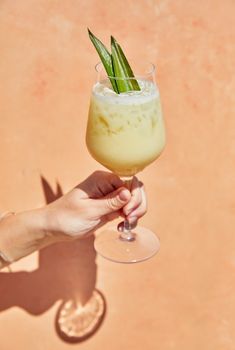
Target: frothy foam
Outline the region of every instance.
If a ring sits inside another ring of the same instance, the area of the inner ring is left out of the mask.
[[[138,80],[139,85],[141,89],[140,91],[132,91],[118,94],[114,92],[109,81],[105,81],[100,83],[100,82],[96,83],[93,87],[93,95],[98,98],[109,103],[120,104],[141,104],[149,101],[157,97],[159,93],[154,83],[146,80]]]

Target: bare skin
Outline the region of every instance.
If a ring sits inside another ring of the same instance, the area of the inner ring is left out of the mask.
[[[143,185],[135,176],[130,190],[127,189],[121,179],[117,176],[109,172],[97,171],[69,192],[53,202],[41,208],[15,214],[5,216],[0,221],[0,250],[9,261],[0,260],[0,268],[48,245],[61,241],[80,239],[86,237],[108,222],[119,217],[127,217],[130,224],[134,227],[147,210],[146,197]],[[122,229],[123,221],[119,225],[119,229]]]

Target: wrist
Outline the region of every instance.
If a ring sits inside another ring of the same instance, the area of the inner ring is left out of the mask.
[[[11,261],[15,261],[35,251],[44,247],[52,242],[51,238],[47,235],[46,217],[44,208],[37,209],[23,212],[3,218],[0,223],[0,249]]]
[[[51,214],[49,209],[48,211],[48,206],[44,206],[44,207],[27,212],[23,213],[26,217],[22,219],[25,221],[28,231],[28,232],[33,234],[34,242],[38,250],[50,244],[57,242],[58,240],[52,229],[51,220]]]
[[[40,209],[40,213],[42,222],[42,226],[41,228],[43,232],[45,237],[44,240],[50,244],[59,242],[64,241],[68,239],[64,233],[64,231],[62,227],[61,228],[60,218],[65,216],[62,210],[59,215],[58,210],[54,210],[53,206],[49,205],[46,205],[46,206]]]

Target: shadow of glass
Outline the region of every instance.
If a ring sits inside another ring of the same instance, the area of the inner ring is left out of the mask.
[[[8,309],[14,306],[20,307],[32,315],[41,315],[53,306],[58,300],[62,300],[62,305],[66,300],[73,299],[78,300],[81,305],[85,305],[90,299],[95,289],[96,281],[96,253],[94,249],[94,236],[91,236],[86,239],[69,242],[58,243],[43,249],[39,252],[39,268],[31,272],[23,272],[25,271],[7,273],[5,272],[0,273],[0,312]],[[41,181],[46,203],[50,203],[63,195],[60,185],[57,182],[57,189],[55,194],[52,190],[51,187],[44,177],[41,177]],[[70,341],[69,337],[65,338],[58,330],[58,324],[56,327],[57,333],[63,340]],[[101,321],[95,330],[99,328]],[[71,342],[77,341],[73,338]],[[83,339],[77,339],[78,342]],[[90,335],[95,334],[91,332]]]
[[[86,304],[81,305],[80,303],[76,302],[77,305],[72,305],[75,303],[75,299],[66,301],[62,303],[57,312],[55,320],[55,328],[57,333],[62,340],[66,342],[73,343],[83,342],[89,338],[94,335],[101,325],[103,321],[106,314],[106,302],[102,293],[96,289],[93,292],[92,296]],[[74,310],[77,314],[79,311],[79,316],[74,315]]]

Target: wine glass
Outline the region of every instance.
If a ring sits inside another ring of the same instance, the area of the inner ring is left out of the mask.
[[[89,151],[93,158],[108,169],[122,178],[125,182],[127,187],[131,188],[131,183],[133,176],[141,171],[152,162],[159,157],[165,145],[165,131],[160,101],[160,95],[155,80],[155,66],[151,64],[142,65],[140,73],[133,78],[124,78],[127,79],[137,79],[141,90],[117,94],[113,90],[111,86],[110,79],[124,79],[116,77],[108,77],[103,68],[100,62],[95,67],[97,74],[97,80],[93,87],[91,97],[86,136],[86,143]],[[136,227],[133,231],[127,219],[125,219],[123,232],[119,232],[115,227],[108,228],[99,234],[95,241],[95,248],[98,253],[104,257],[112,261],[122,263],[134,263],[146,260],[153,256],[159,249],[160,246],[158,237],[154,233],[148,229],[143,227]]]

